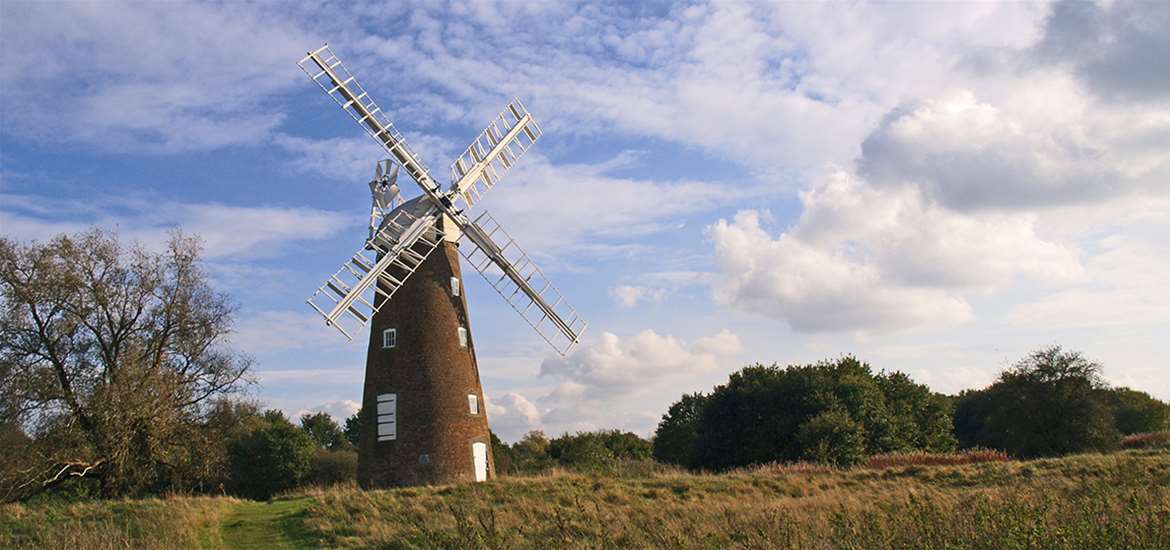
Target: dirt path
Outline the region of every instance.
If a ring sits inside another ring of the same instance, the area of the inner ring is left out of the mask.
[[[263,502],[245,501],[238,504],[236,508],[223,522],[221,526],[222,539],[226,548],[251,549],[285,548],[296,549],[303,548],[308,549],[320,547],[318,543],[304,528],[302,523],[305,511],[312,500],[309,496],[292,499]]]

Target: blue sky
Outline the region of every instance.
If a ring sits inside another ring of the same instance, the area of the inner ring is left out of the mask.
[[[584,344],[560,360],[489,288],[467,270],[472,322],[492,427],[508,441],[531,429],[559,432],[612,426],[648,434],[665,408],[683,392],[706,391],[744,364],[807,362],[852,352],[879,369],[900,369],[946,393],[988,384],[999,370],[1038,347],[1061,343],[1103,363],[1105,378],[1170,400],[1170,292],[1170,186],[1170,9],[1155,3],[962,3],[932,4],[443,2],[329,3],[315,7],[269,3],[8,3],[0,4],[0,213],[0,233],[25,241],[99,225],[153,247],[175,226],[205,238],[209,274],[240,306],[234,343],[257,359],[255,397],[292,414],[321,409],[341,417],[354,411],[360,397],[365,341],[350,343],[320,322],[302,300],[360,244],[368,212],[367,182],[382,152],[295,65],[306,51],[328,41],[438,175],[513,95],[521,98],[541,123],[545,136],[479,207],[492,211],[591,322]]]

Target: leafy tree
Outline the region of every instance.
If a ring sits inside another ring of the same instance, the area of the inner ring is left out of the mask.
[[[1154,398],[1147,393],[1125,388],[1105,389],[1105,398],[1113,413],[1115,426],[1119,433],[1123,435],[1160,431],[1170,428],[1170,405]]]
[[[691,404],[699,408],[691,457],[691,467],[719,469],[777,461],[792,461],[810,458],[845,463],[865,454],[915,449],[942,451],[953,449],[955,444],[951,431],[949,401],[900,373],[874,375],[868,365],[849,355],[838,360],[786,367],[753,365],[732,374],[727,384],[718,387],[700,402]],[[860,450],[854,447],[858,436],[862,442]],[[846,445],[841,449],[834,449],[833,445]]]
[[[310,475],[316,444],[306,432],[294,425],[279,411],[270,410],[255,420],[247,430],[229,444],[233,488],[242,495],[256,499],[268,499],[277,492],[295,487]]]
[[[1078,353],[1064,351],[1061,347],[1055,346],[1034,352],[1000,375],[994,384],[984,390],[962,394],[956,406],[955,423],[961,443],[967,446],[983,446],[1002,450],[1019,457],[1051,456],[1078,452],[1108,450],[1118,446],[1119,434],[1099,375],[1101,367]]]
[[[534,472],[542,470],[552,465],[552,459],[549,454],[550,442],[543,432],[539,430],[528,431],[519,441],[511,445],[512,471],[517,472]]]
[[[0,496],[17,500],[73,478],[98,478],[103,495],[112,496],[186,488],[197,478],[203,452],[196,447],[221,441],[205,431],[203,423],[211,401],[239,389],[251,362],[230,348],[226,339],[232,329],[234,308],[226,296],[212,289],[201,268],[199,241],[176,234],[163,252],[152,252],[136,246],[126,248],[111,234],[96,230],[73,236],[61,235],[43,244],[22,245],[0,237],[0,404],[0,421],[17,425],[34,438],[26,455],[31,466],[16,472],[6,469],[0,481]]]
[[[494,432],[489,430],[492,454],[492,458],[497,474],[509,473],[513,471],[513,451],[511,447],[503,443]]]
[[[953,430],[953,404],[947,396],[931,392],[927,386],[913,382],[908,375],[900,372],[879,373],[875,379],[885,398],[886,408],[890,414],[895,439],[891,450],[924,450],[934,452],[950,452],[958,445]]]
[[[346,438],[352,446],[357,447],[359,444],[362,411],[360,409],[359,411],[345,420],[344,425],[344,434]]]
[[[659,423],[654,436],[652,453],[654,459],[661,462],[690,467],[696,466],[694,451],[699,420],[707,398],[702,393],[684,394],[680,400],[672,405]]]
[[[342,429],[330,415],[324,412],[317,412],[309,414],[303,414],[300,419],[301,427],[312,439],[320,449],[339,450],[349,447],[349,443]]]
[[[852,419],[848,413],[842,410],[830,410],[820,413],[804,422],[797,431],[796,439],[801,446],[801,459],[836,465],[852,465],[858,463],[865,456],[866,446],[865,432],[862,424]]]
[[[548,456],[565,466],[588,469],[610,465],[619,460],[643,460],[651,458],[651,444],[634,433],[615,430],[603,430],[592,432],[579,432],[575,434],[566,434],[554,439],[549,443]]]

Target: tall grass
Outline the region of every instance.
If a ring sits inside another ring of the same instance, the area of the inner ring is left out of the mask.
[[[530,477],[503,478],[489,483],[363,491],[349,485],[303,490],[274,516],[283,522],[296,521],[295,532],[323,547],[430,548],[583,548],[587,547],[868,549],[873,548],[1170,548],[1170,450],[1138,450],[1106,455],[1087,455],[1029,461],[992,460],[950,464],[907,454],[886,460],[877,467],[833,468],[809,465],[771,465],[719,474],[694,474],[667,467],[629,465],[620,472],[575,473],[558,471]],[[59,548],[157,548],[224,547],[223,529],[243,529],[239,501],[228,498],[189,497],[155,500],[98,502],[68,505],[11,505],[0,507],[0,547]]]
[[[0,548],[38,548],[103,549],[126,548],[159,549],[222,547],[219,528],[222,519],[238,501],[223,497],[171,497],[162,499],[100,501],[70,504],[48,503],[33,505],[9,504],[0,506]]]
[[[615,478],[566,473],[533,478],[516,478],[485,485],[466,485],[364,492],[354,490],[318,492],[307,516],[306,527],[329,541],[329,546],[406,548],[667,547],[846,548],[1088,548],[1093,547],[1168,548],[1170,539],[1170,453],[1083,456],[1025,463],[996,461],[954,466],[905,466],[876,471],[862,468],[786,470],[776,467],[718,475],[660,474],[637,478]]]

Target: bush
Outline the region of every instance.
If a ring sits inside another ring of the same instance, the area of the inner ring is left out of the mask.
[[[1011,457],[1002,451],[987,449],[969,449],[961,451],[948,453],[934,453],[918,451],[880,454],[868,457],[861,464],[867,468],[880,469],[892,467],[912,466],[955,465],[989,462],[999,462],[1010,461]]]
[[[1126,449],[1170,449],[1170,431],[1162,431],[1128,435],[1121,440],[1121,448]]]
[[[291,423],[278,411],[268,411],[261,417],[254,419],[250,427],[229,444],[229,452],[233,489],[241,495],[256,499],[267,499],[278,492],[295,487],[305,479],[310,472],[315,451],[315,444],[307,433]]]
[[[560,465],[580,470],[586,470],[607,467],[620,460],[643,460],[651,458],[651,443],[630,432],[621,432],[617,430],[603,430],[594,432],[579,432],[575,434],[565,434],[549,442],[548,455]]]
[[[1115,427],[1120,434],[1125,435],[1154,432],[1170,428],[1170,406],[1154,398],[1147,393],[1125,388],[1104,389],[1104,396],[1113,414]]]
[[[335,450],[317,449],[313,457],[308,478],[310,483],[320,486],[327,486],[342,483],[352,483],[356,482],[358,456],[356,451],[349,449]]]
[[[854,421],[845,411],[831,410],[819,414],[811,418],[801,425],[797,432],[796,438],[802,449],[802,459],[840,466],[857,464],[865,454],[865,432],[860,423]]]

